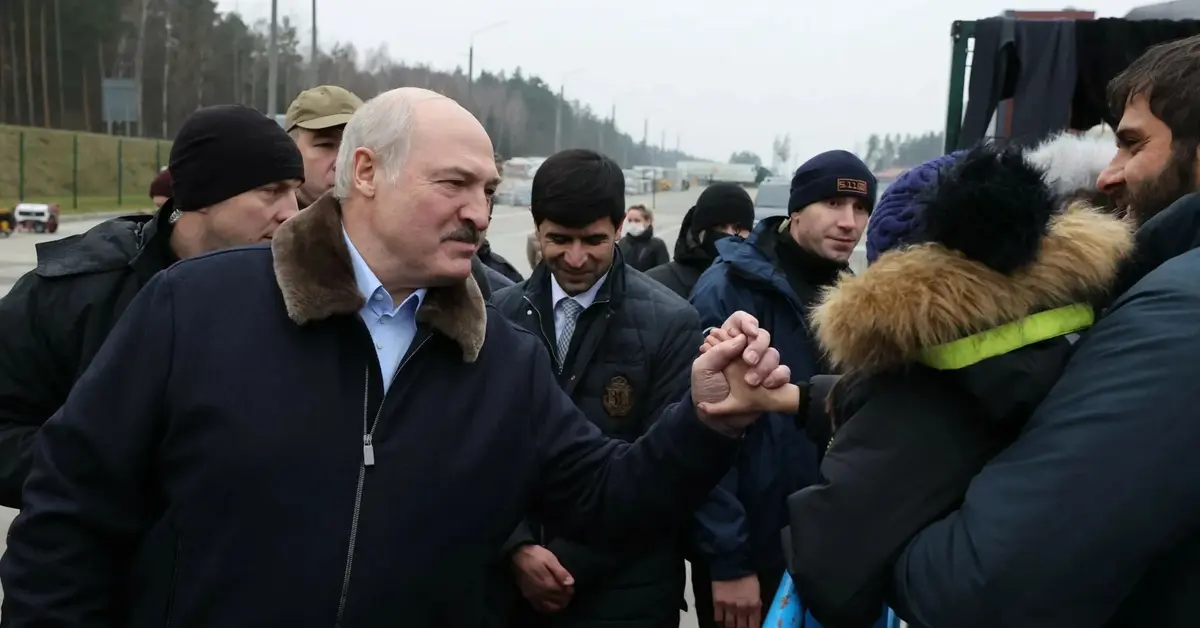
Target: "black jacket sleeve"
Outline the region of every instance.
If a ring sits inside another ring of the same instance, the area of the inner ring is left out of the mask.
[[[1006,442],[972,412],[972,400],[944,378],[922,367],[878,376],[864,383],[863,402],[838,431],[821,464],[822,481],[788,497],[790,563],[797,592],[819,622],[837,626],[870,625],[880,616],[893,560],[913,535],[958,505],[972,477]]]
[[[649,411],[644,418],[646,429],[661,417],[690,387],[691,365],[699,353],[699,347],[705,341],[697,311],[689,305],[677,311],[662,331],[662,340],[652,368],[651,395],[647,404]]]
[[[45,281],[32,271],[22,277],[0,301],[0,505],[15,508],[21,508],[21,491],[30,469],[34,435],[42,425],[61,405],[69,382],[63,382],[63,369],[56,364],[63,358],[56,355],[47,334],[70,335],[72,330],[58,325],[59,313],[40,311],[39,297]]]
[[[647,268],[653,268],[670,262],[670,255],[665,242],[661,239],[657,237],[653,239],[652,250],[651,263]]]
[[[632,444],[606,438],[594,424],[589,421],[555,382],[548,354],[540,344],[530,363],[530,414],[534,419],[534,441],[540,454],[539,482],[534,491],[533,513],[570,539],[586,544],[619,543],[642,535],[665,534],[687,519],[728,468],[740,442],[708,428],[697,417],[688,392],[681,395],[642,437]]]
[[[112,615],[121,580],[113,575],[125,572],[137,544],[156,517],[155,501],[147,490],[147,478],[153,476],[156,448],[163,435],[163,409],[171,370],[173,339],[173,311],[169,273],[162,273],[148,284],[126,312],[88,368],[77,381],[63,406],[49,419],[39,433],[34,446],[33,467],[25,487],[24,507],[9,531],[7,550],[0,561],[0,578],[4,585],[3,615],[5,627],[72,627],[113,626],[118,619]]]

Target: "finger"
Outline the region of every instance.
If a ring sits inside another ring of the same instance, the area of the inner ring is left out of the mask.
[[[731,396],[729,396],[724,399],[716,403],[703,402],[697,405],[700,412],[710,416],[725,416],[743,414],[754,412],[746,403]]]
[[[752,336],[756,335],[759,330],[758,320],[755,317],[744,311],[736,311],[728,318],[722,328],[732,335],[739,335],[743,334]]]
[[[725,618],[724,607],[721,603],[714,603],[714,623],[719,626],[724,626],[725,623],[724,618]]]
[[[574,580],[572,575],[556,560],[548,560],[544,565],[553,578],[555,583],[563,587],[567,587],[574,584]]]
[[[746,337],[738,335],[738,337],[722,342],[712,347],[697,360],[701,361],[699,365],[702,369],[714,372],[723,370],[741,355],[747,343]]]
[[[739,612],[737,616],[737,628],[751,628],[750,620],[750,616],[748,612],[743,609],[739,609]]]
[[[546,613],[556,613],[566,606],[556,601],[542,599],[535,602],[535,607],[540,611]]]
[[[743,359],[751,366],[757,365],[763,354],[771,347],[771,337],[769,332],[760,328],[751,338],[750,342],[743,353]]]
[[[760,357],[759,362],[748,369],[745,375],[745,379],[746,383],[752,386],[757,386],[770,374],[779,366],[780,357],[777,350],[772,349],[768,347]]]
[[[758,628],[762,626],[762,620],[761,618],[762,612],[760,608],[752,611],[750,615],[749,624],[749,628]]]
[[[791,375],[790,368],[785,365],[780,365],[774,369],[771,373],[764,378],[761,387],[769,389],[775,389],[783,386],[791,382]]]

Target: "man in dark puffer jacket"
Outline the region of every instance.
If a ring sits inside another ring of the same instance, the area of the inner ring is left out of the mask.
[[[682,299],[625,264],[614,240],[623,218],[624,180],[618,164],[591,151],[571,150],[553,156],[540,167],[533,182],[531,209],[545,258],[527,281],[496,292],[494,302],[507,318],[542,338],[554,360],[559,382],[583,412],[609,436],[633,442],[642,435],[687,386],[688,367],[703,337],[698,314]],[[671,542],[613,550],[590,547],[562,539],[556,530],[526,520],[512,536],[505,552],[525,601],[518,601],[511,626],[595,627],[620,625],[632,628],[664,628],[678,625],[684,578],[681,544]],[[533,574],[564,569],[575,581],[573,588],[542,590]]]

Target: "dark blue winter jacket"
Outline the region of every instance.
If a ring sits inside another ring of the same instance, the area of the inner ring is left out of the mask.
[[[65,403],[36,437],[33,468],[0,567],[5,627],[315,627],[478,628],[484,619],[485,571],[523,514],[533,512],[572,539],[603,545],[667,532],[686,521],[725,471],[738,445],[698,421],[689,402],[675,404],[633,445],[605,439],[557,386],[544,344],[484,304],[475,282],[430,289],[417,314],[417,334],[386,395],[373,343],[358,313],[362,304],[335,207],[317,204],[281,226],[272,244],[220,252],[181,262],[158,274],[134,300]]]
[[[786,496],[817,481],[818,449],[796,425],[795,416],[771,414],[762,417],[746,435],[736,463],[697,514],[695,540],[701,556],[709,562],[713,580],[732,580],[755,572],[767,582],[776,582],[786,568],[779,532],[787,525]],[[691,300],[705,327],[720,326],[734,311],[743,310],[757,317],[761,326],[772,334],[772,344],[779,350],[782,363],[790,367],[794,383],[806,382],[820,371],[817,349],[809,333],[805,314],[816,295],[817,285],[806,294],[798,295],[778,266],[775,251],[781,217],[761,221],[747,239],[726,238],[716,242],[720,257],[705,271],[693,289]]]
[[[973,477],[961,508],[919,532],[900,556],[893,573],[892,604],[911,624],[936,628],[946,626],[1048,628],[1068,626],[1118,628],[1189,628],[1197,625],[1197,593],[1200,589],[1200,394],[1194,367],[1200,352],[1200,197],[1192,195],[1177,202],[1145,225],[1136,236],[1138,257],[1127,280],[1131,284],[1080,342],[1061,377],[1013,443]]]

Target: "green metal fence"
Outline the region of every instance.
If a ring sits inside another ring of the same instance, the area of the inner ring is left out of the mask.
[[[152,207],[148,193],[149,184],[168,160],[170,142],[157,140],[0,125],[0,207],[10,207],[19,201],[57,203],[66,212],[102,211],[120,209],[138,210]]]

